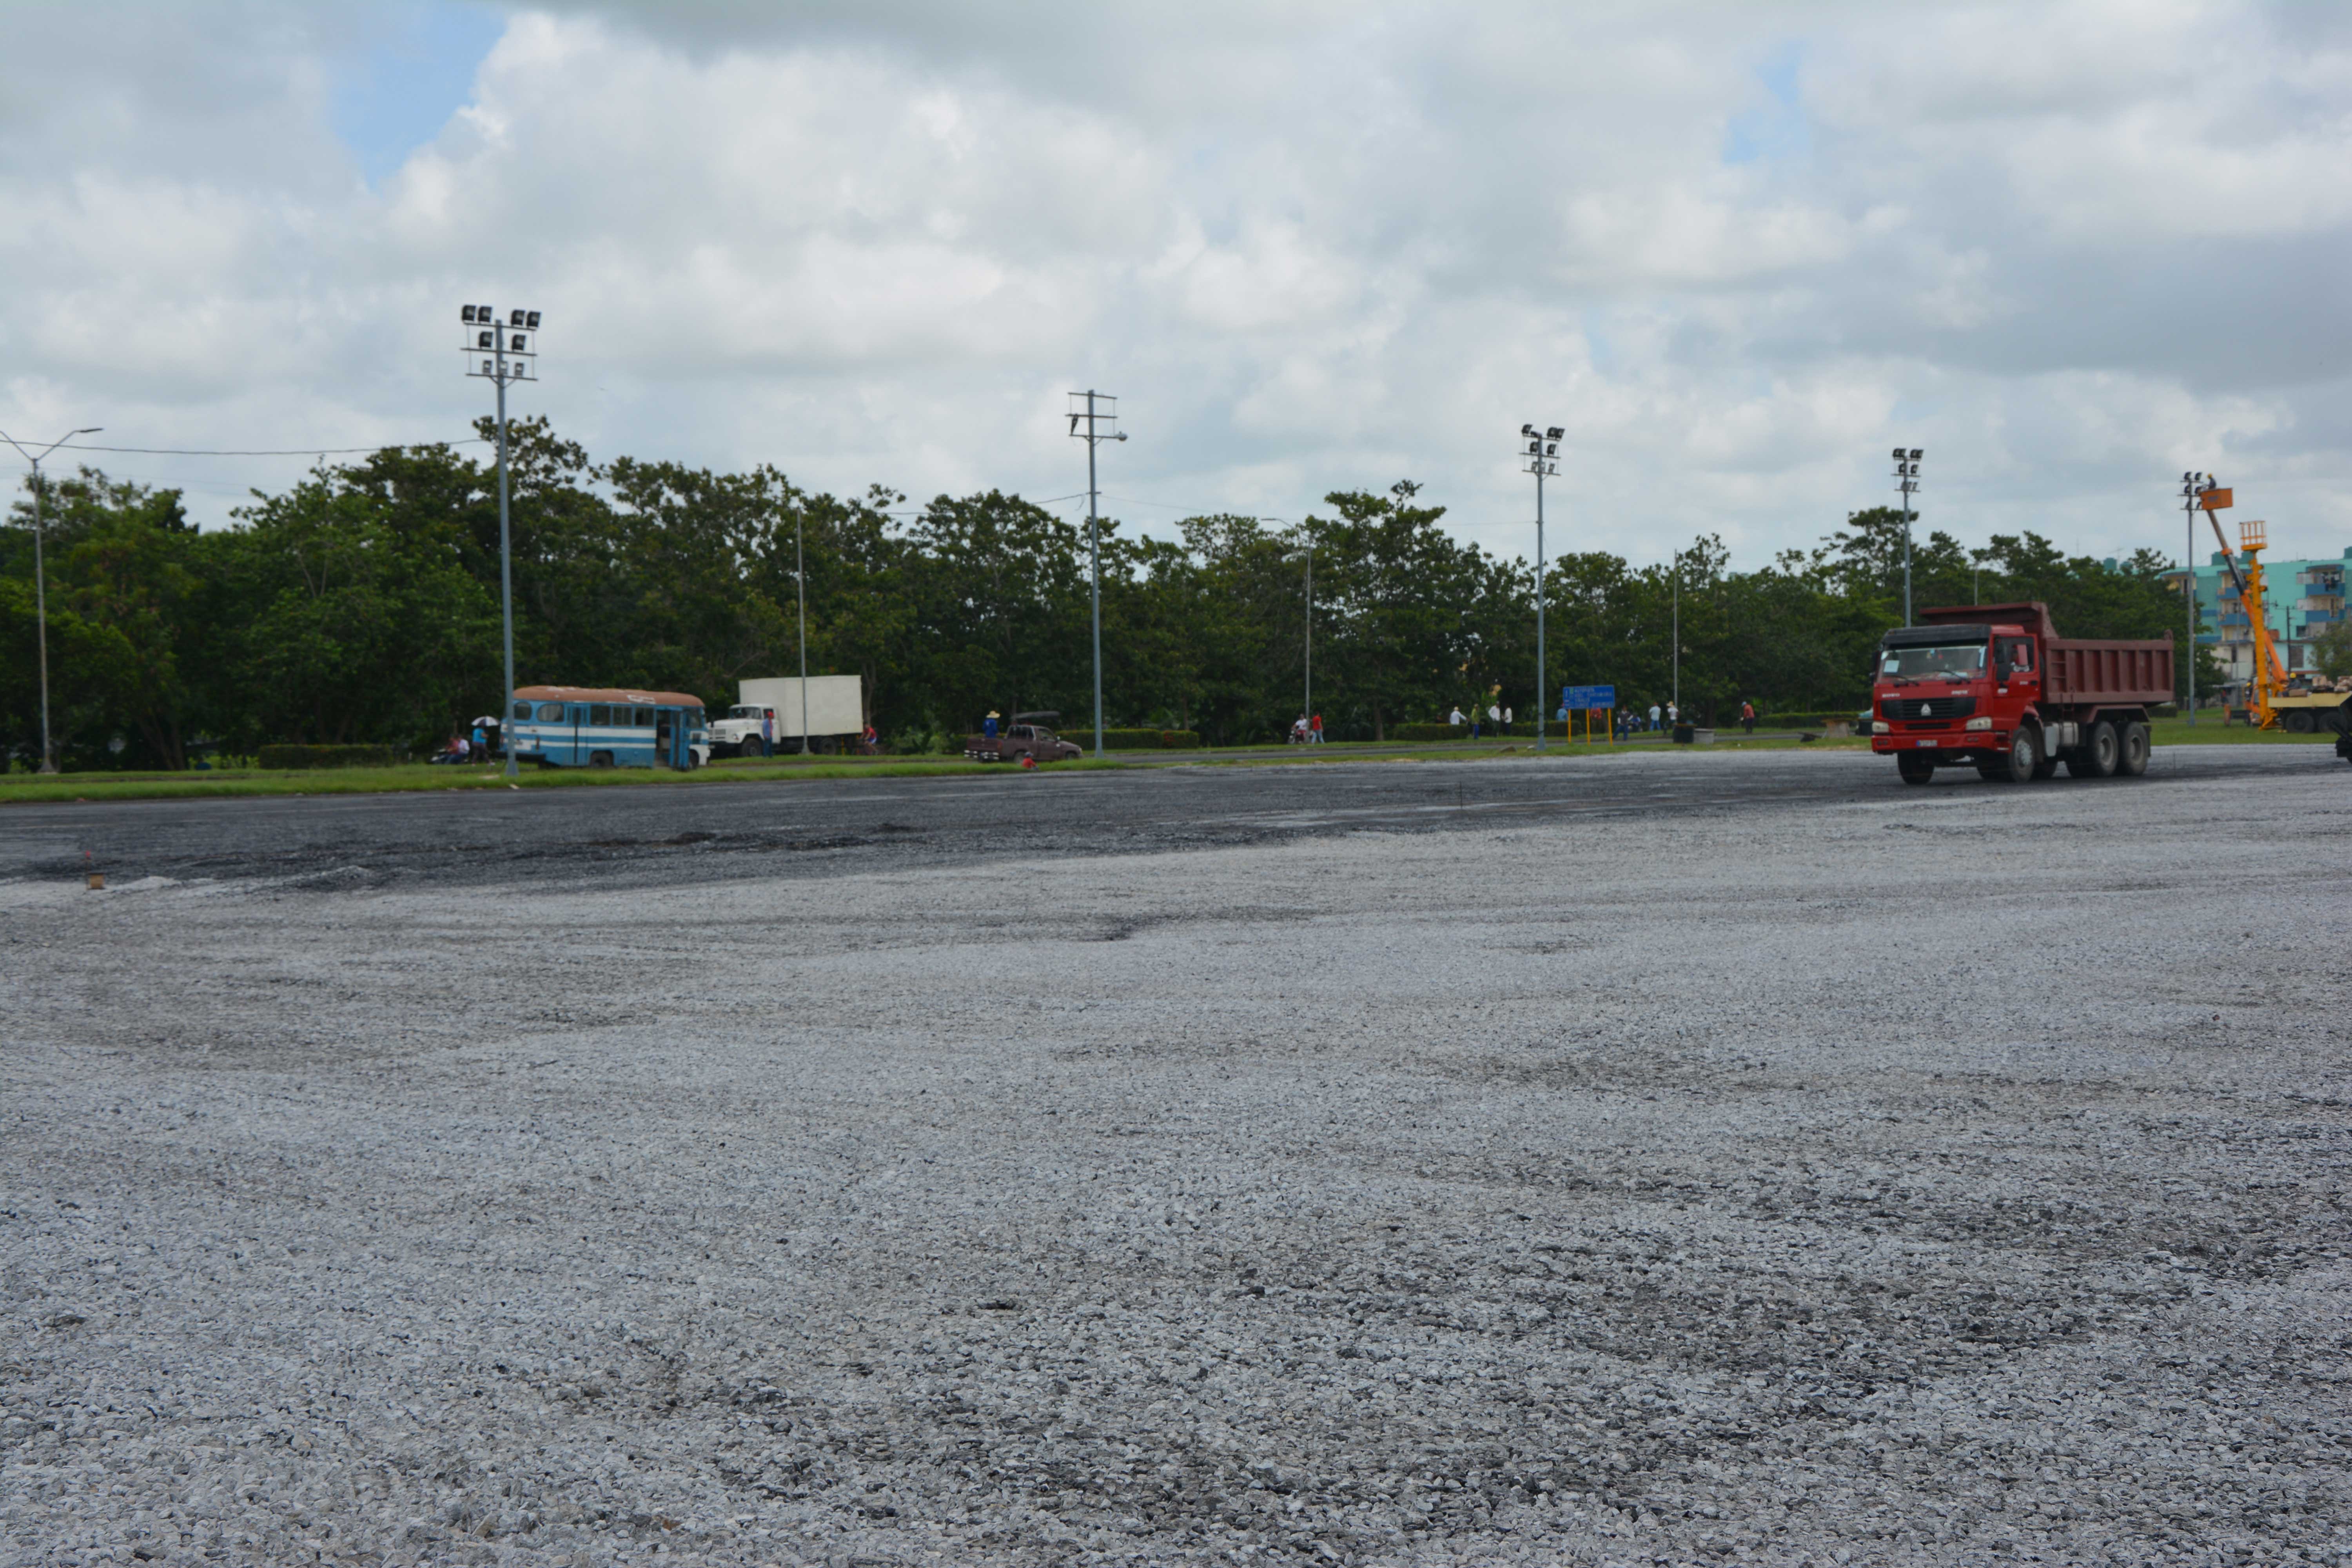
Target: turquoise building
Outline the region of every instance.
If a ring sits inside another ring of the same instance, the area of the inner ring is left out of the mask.
[[[2284,666],[2290,672],[2313,668],[2309,643],[2345,617],[2346,572],[2352,567],[2352,548],[2335,558],[2284,559],[2263,557],[2263,595],[2265,619]],[[2233,682],[2252,679],[2254,657],[2251,621],[2228,569],[2227,557],[2218,550],[2192,570],[2200,625],[2200,643],[2212,649]],[[2170,576],[2177,587],[2181,574],[2176,571]]]

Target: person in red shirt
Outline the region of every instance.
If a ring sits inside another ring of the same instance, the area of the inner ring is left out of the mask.
[[[1318,713],[1312,717],[1309,731],[1310,743],[1320,744],[1324,740],[1324,727],[1322,719]]]

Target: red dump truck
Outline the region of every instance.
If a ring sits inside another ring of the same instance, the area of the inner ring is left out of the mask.
[[[1873,751],[1893,755],[1905,783],[1925,784],[1938,766],[1972,765],[1984,779],[2016,783],[2048,778],[2062,761],[2078,779],[2141,775],[2150,760],[2149,710],[2173,696],[2174,646],[2169,636],[2160,640],[2070,639],[2059,637],[2044,603],[2030,603],[1933,608],[1921,613],[1919,625],[1890,631],[1882,640],[1873,697]]]

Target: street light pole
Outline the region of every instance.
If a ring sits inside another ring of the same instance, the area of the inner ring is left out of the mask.
[[[43,552],[44,517],[44,494],[40,462],[76,435],[100,433],[103,427],[86,427],[67,433],[37,454],[27,451],[20,443],[0,431],[0,439],[5,439],[26,458],[31,468],[34,495],[34,533],[36,565],[37,637],[39,676],[41,722],[41,761],[37,771],[47,775],[57,773],[51,733],[46,628],[45,565]]]
[[[1099,546],[1098,489],[1097,476],[1097,446],[1103,441],[1126,441],[1127,434],[1105,427],[1116,425],[1116,397],[1091,390],[1068,395],[1072,401],[1068,416],[1071,437],[1085,439],[1088,451],[1088,527],[1091,574],[1095,754],[1098,761],[1104,754],[1104,727],[1100,606],[1101,568]],[[1083,397],[1082,410],[1076,402]]]
[[[1898,448],[1893,450],[1895,471],[1904,505],[1903,558],[1905,626],[1913,626],[1912,550],[1912,497],[1918,488],[1919,460],[1923,455],[1921,449]]]
[[[2196,630],[2199,618],[2193,561],[2197,547],[2195,526],[2199,494],[2208,477],[2202,472],[2191,471],[2182,474],[2180,492],[2186,524],[2186,537],[2183,567],[2187,622],[2186,700],[2184,710],[2189,725],[2194,726],[2197,721],[2195,684]]]
[[[498,472],[505,689],[501,702],[500,740],[505,757],[505,774],[509,780],[519,776],[512,735],[515,668],[511,586],[507,387],[513,383],[534,380],[536,352],[531,345],[541,323],[540,310],[514,309],[506,323],[499,323],[493,306],[467,305],[461,307],[461,321],[471,330],[471,340],[461,347],[467,356],[468,376],[492,380],[497,392]]]
[[[808,718],[807,668],[806,651],[804,558],[803,537],[805,512],[803,508],[795,510],[795,570],[798,604],[801,725],[802,752],[804,757],[811,754]]]
[[[1544,479],[1558,475],[1557,452],[1564,429],[1555,425],[1539,434],[1532,423],[1525,423],[1521,431],[1525,470],[1535,476],[1537,499],[1535,586],[1538,641],[1534,709],[1537,724],[1536,751],[1546,751],[1547,664],[1544,526]]]

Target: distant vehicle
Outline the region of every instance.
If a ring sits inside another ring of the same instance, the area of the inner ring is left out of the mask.
[[[532,685],[514,690],[509,707],[516,761],[554,767],[664,767],[686,770],[706,765],[711,755],[702,700],[687,693]]]
[[[1084,754],[1080,746],[1059,739],[1043,721],[1058,720],[1058,711],[1016,713],[1003,733],[995,738],[981,733],[967,735],[963,753],[969,760],[1015,763],[1026,756],[1037,763],[1078,759]]]
[[[749,679],[739,683],[739,701],[710,725],[711,748],[716,755],[764,756],[782,750],[799,750],[803,708],[799,678]],[[828,739],[858,735],[865,727],[860,678],[856,676],[811,677],[807,683],[806,713],[809,736]]]
[[[2077,779],[2141,775],[2150,760],[2149,709],[2173,700],[2173,640],[2068,639],[2057,636],[2046,604],[2032,602],[1933,608],[1919,613],[1921,624],[1885,634],[1874,688],[1873,751],[1894,756],[1904,783],[1925,784],[1938,766],[1972,765],[1984,779],[2021,783],[2051,777],[2062,761]]]

